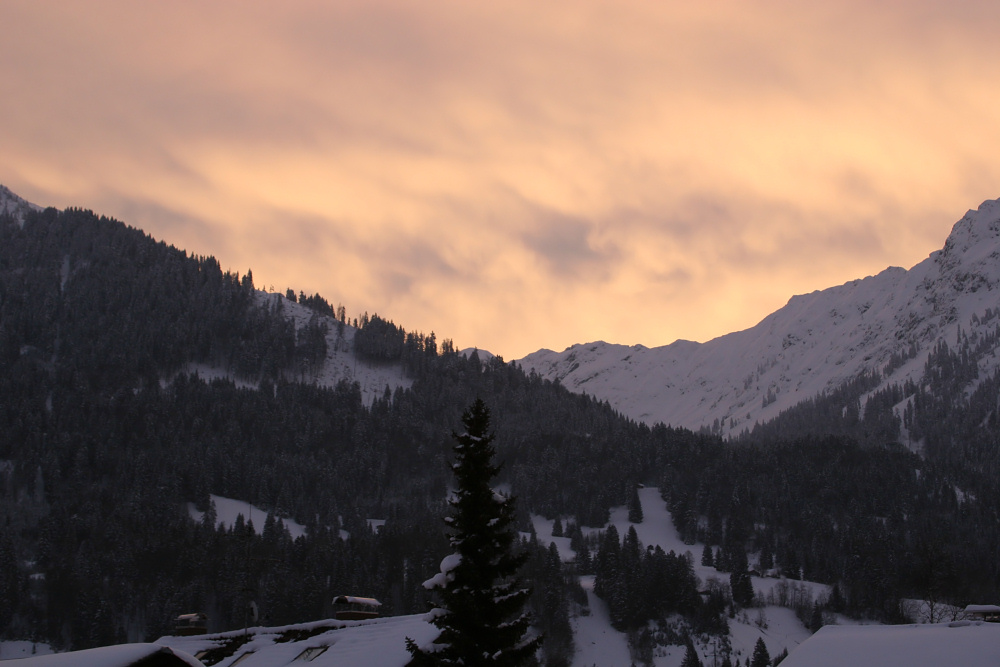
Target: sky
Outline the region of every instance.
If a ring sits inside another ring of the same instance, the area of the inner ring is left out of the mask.
[[[352,315],[376,312],[404,327],[515,359],[536,350],[598,340],[653,347],[681,339],[703,341],[752,326],[792,297],[900,266],[909,268],[943,245],[953,223],[984,200],[1000,197],[1000,76],[1000,3],[911,0],[811,2],[777,0],[470,3],[446,0],[174,2],[3,0],[0,11],[0,183],[40,206],[90,208],[242,274],[251,268],[257,287],[320,294]]]

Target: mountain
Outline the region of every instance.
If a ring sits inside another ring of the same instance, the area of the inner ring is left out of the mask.
[[[942,342],[953,346],[967,338],[981,374],[992,374],[1000,364],[996,352],[995,334],[1000,306],[1000,201],[990,200],[956,222],[943,248],[909,270],[891,266],[881,273],[810,294],[796,296],[757,325],[701,344],[682,340],[662,347],[626,346],[599,342],[574,345],[561,352],[542,349],[520,360],[523,369],[608,402],[625,415],[650,424],[658,422],[733,436],[774,418],[803,401],[828,394],[862,377],[875,378],[864,387],[871,393],[908,380],[919,384],[924,375],[927,356]]]
[[[914,321],[912,343],[904,337],[878,376],[861,375],[819,401],[802,401],[783,413],[784,430],[756,431],[758,439],[736,447],[711,434],[637,423],[602,403],[482,351],[458,352],[450,341],[408,331],[376,314],[351,317],[319,295],[263,293],[251,277],[223,270],[216,259],[182,251],[123,223],[80,209],[38,209],[4,191],[0,223],[0,639],[43,638],[62,650],[163,636],[178,614],[205,611],[213,632],[242,627],[249,601],[257,602],[263,623],[279,626],[329,617],[333,596],[345,593],[379,598],[388,616],[425,611],[425,581],[449,550],[442,518],[452,482],[453,434],[463,410],[478,396],[491,408],[501,485],[518,498],[518,528],[529,533],[542,515],[560,530],[581,561],[570,566],[537,541],[527,541],[525,579],[537,590],[530,603],[548,640],[545,664],[566,664],[572,645],[570,615],[598,595],[619,630],[631,630],[629,646],[649,656],[695,631],[711,643],[739,630],[731,583],[747,581],[746,564],[835,587],[827,598],[778,595],[775,601],[811,623],[826,612],[901,621],[901,598],[967,603],[996,599],[1000,462],[999,377],[978,371],[999,337],[988,331],[997,309],[982,312],[977,325],[926,352],[922,384],[896,383],[876,392],[884,377],[918,373],[924,321]],[[692,560],[639,545],[669,520],[684,546],[703,545],[702,559],[730,575],[708,582],[709,598],[697,595]],[[973,224],[930,268],[951,276],[970,257],[985,251],[984,232]],[[593,531],[623,505],[646,519],[637,534]],[[827,430],[806,408],[830,421],[884,424],[875,443],[858,441],[849,428]],[[894,442],[901,428],[927,444],[922,458]],[[959,287],[991,295],[987,281],[967,274]],[[664,621],[672,609],[682,614],[653,635],[649,622]],[[227,505],[256,508],[230,520]],[[873,288],[871,312],[888,309]],[[594,591],[580,589],[580,576],[592,575]],[[927,293],[950,286],[929,278]],[[868,393],[863,421],[856,405]],[[986,253],[977,276],[992,266]],[[628,567],[608,568],[620,555]],[[897,406],[904,418],[886,420]]]

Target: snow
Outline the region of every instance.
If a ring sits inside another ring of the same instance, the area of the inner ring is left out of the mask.
[[[458,567],[462,560],[461,554],[453,553],[446,556],[440,563],[440,571],[422,584],[425,589],[430,590],[441,587],[442,588],[449,582],[454,579],[453,570]]]
[[[327,648],[307,664],[311,667],[354,667],[358,665],[369,667],[404,667],[410,658],[405,648],[405,638],[410,637],[419,645],[429,644],[438,634],[439,630],[426,621],[425,614],[374,619],[365,621],[323,621],[279,628],[251,628],[251,641],[241,647],[231,656],[217,663],[217,667],[228,667],[240,659],[239,667],[278,667],[303,662],[295,660],[308,648]],[[163,637],[156,642],[193,654],[220,645],[225,638],[242,635],[243,630],[206,637]],[[331,628],[303,641],[277,642],[283,630],[320,628]],[[240,660],[247,652],[252,654]]]
[[[392,391],[398,388],[410,388],[413,380],[406,376],[401,364],[373,364],[355,357],[353,350],[353,342],[357,329],[347,324],[342,325],[333,317],[319,314],[305,306],[289,300],[281,294],[258,290],[256,297],[259,304],[280,305],[286,318],[290,318],[297,330],[307,325],[314,319],[326,324],[327,357],[318,369],[310,372],[289,374],[289,379],[331,388],[343,380],[358,384],[363,403],[368,407],[378,398],[383,398],[387,386]],[[257,384],[238,377],[225,369],[201,363],[192,362],[183,366],[179,372],[183,374],[197,374],[199,378],[209,382],[215,379],[224,379],[234,382],[239,388],[257,388]],[[172,378],[164,378],[161,383],[166,386]]]
[[[255,532],[260,533],[263,529],[264,523],[268,514],[267,510],[243,501],[231,499],[212,494],[210,497],[216,508],[217,524],[221,524],[228,529],[236,522],[238,516],[242,516],[247,523],[253,518]],[[281,521],[288,530],[293,540],[306,534],[306,527],[288,518],[275,517]],[[197,522],[201,521],[204,513],[197,510],[194,503],[188,503],[188,511],[191,518]]]
[[[786,649],[791,653],[813,634],[802,625],[792,609],[774,606],[767,606],[762,608],[746,610],[729,621],[731,644],[735,653],[739,650],[739,656],[743,659],[752,654],[758,638],[762,638],[772,659]]]
[[[445,574],[449,574],[461,564],[462,560],[462,555],[455,553],[453,553],[446,556],[441,562],[440,567],[440,571]]]
[[[8,640],[6,641],[0,641],[0,660],[6,660],[31,657],[34,655],[48,655],[53,653],[52,648],[48,644],[23,640]]]
[[[990,200],[955,224],[944,248],[907,271],[897,267],[829,289],[792,297],[788,304],[753,327],[702,343],[681,340],[662,347],[627,346],[598,342],[574,345],[562,352],[539,350],[518,361],[523,369],[608,402],[628,417],[651,424],[657,422],[694,429],[712,428],[717,419],[721,435],[735,435],[773,417],[801,401],[833,389],[867,370],[883,371],[891,356],[909,351],[910,343],[918,345],[918,354],[885,378],[882,385],[921,377],[927,353],[942,339],[954,347],[959,328],[970,335],[992,330],[996,322],[982,322],[987,309],[1000,304],[1000,202]],[[995,352],[979,360],[982,375],[1000,368],[1000,357]]]
[[[539,515],[531,515],[531,520],[539,543],[546,547],[550,544],[555,544],[561,561],[564,562],[573,562],[577,556],[570,546],[570,538],[566,537],[558,537],[552,536],[552,529],[555,521],[546,519]],[[562,521],[563,525],[566,526],[566,521]]]
[[[374,598],[351,596],[346,595],[340,596],[334,599],[334,604],[359,604],[371,607],[381,607],[382,603]]]
[[[580,581],[587,594],[590,615],[586,616],[578,616],[572,621],[577,651],[573,658],[572,665],[583,667],[594,665],[602,667],[628,667],[632,664],[626,636],[612,628],[607,604],[593,593],[594,576],[583,576]]]
[[[326,343],[328,351],[322,367],[314,373],[310,373],[294,378],[306,382],[315,382],[318,386],[334,387],[342,380],[359,383],[363,404],[370,406],[376,398],[382,398],[387,386],[393,391],[397,388],[409,388],[413,381],[406,376],[401,364],[375,364],[356,358],[353,352],[353,342],[357,329],[345,323],[342,327],[340,322],[333,317],[322,315],[299,303],[290,301],[281,294],[261,291],[256,294],[259,302],[273,304],[280,301],[285,316],[291,318],[297,330],[307,325],[315,318],[327,325]]]
[[[203,667],[201,662],[195,659],[182,649],[167,649],[162,645],[146,643],[116,645],[57,654],[29,656],[21,662],[15,663],[19,667],[126,667],[166,650],[171,650],[179,658],[193,667]]]
[[[782,665],[786,667],[910,667],[922,665],[961,665],[965,667],[996,667],[1000,662],[1000,624],[959,622],[938,624],[893,626],[825,626],[788,656]]]

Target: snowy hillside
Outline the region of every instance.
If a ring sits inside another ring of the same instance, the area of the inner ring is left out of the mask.
[[[603,399],[627,416],[649,423],[659,422],[696,429],[707,427],[728,436],[772,418],[799,402],[835,388],[869,370],[883,374],[883,384],[921,378],[927,354],[940,339],[954,345],[960,330],[971,338],[996,328],[996,311],[1000,309],[1000,201],[987,201],[956,223],[944,247],[908,271],[894,266],[874,276],[793,298],[785,306],[748,330],[729,334],[703,344],[683,340],[659,348],[617,345],[600,342],[575,345],[559,353],[543,349],[519,360],[524,369],[561,382],[567,388]],[[980,371],[992,372],[999,366],[995,349],[989,349],[980,358]]]
[[[284,313],[292,319],[297,330],[308,324],[312,318],[318,318],[327,325],[326,341],[327,345],[327,357],[318,372],[298,379],[307,382],[314,382],[322,386],[334,386],[343,379],[359,384],[363,402],[368,406],[376,398],[382,396],[387,386],[392,390],[398,387],[407,388],[413,383],[405,374],[400,363],[383,364],[371,363],[356,357],[353,351],[353,342],[358,329],[346,323],[342,325],[332,317],[320,315],[303,305],[289,300],[279,294],[260,291],[258,295],[261,301],[281,301]]]
[[[27,201],[10,191],[7,187],[0,185],[0,214],[11,214],[23,225],[22,215],[28,210],[41,210],[41,208]]]
[[[273,305],[280,302],[285,317],[291,319],[297,331],[315,318],[326,324],[327,355],[319,369],[302,374],[297,374],[287,379],[334,388],[341,380],[359,384],[363,404],[370,405],[377,398],[382,397],[387,386],[392,390],[411,387],[412,379],[406,376],[400,363],[373,363],[356,357],[353,351],[353,341],[358,329],[346,323],[342,325],[332,317],[319,314],[305,306],[287,299],[282,294],[259,291],[257,295],[259,303]],[[244,380],[223,369],[202,364],[190,363],[182,369],[184,373],[196,373],[205,380],[220,378],[229,379],[239,386],[252,386]]]
[[[392,390],[400,387],[407,388],[412,385],[412,379],[406,376],[400,363],[373,363],[356,357],[353,351],[353,341],[358,329],[346,323],[342,325],[332,317],[319,314],[305,306],[287,299],[282,294],[259,291],[257,295],[259,303],[272,305],[280,302],[285,317],[290,318],[298,331],[315,318],[326,324],[327,355],[321,367],[315,371],[296,375],[288,379],[334,388],[342,379],[359,385],[363,403],[368,406],[377,398],[382,397],[387,386]],[[231,380],[239,386],[249,386],[246,381],[223,369],[192,363],[183,368],[184,373],[196,373],[205,380],[224,378]]]
[[[256,296],[261,304],[275,304],[280,302],[285,317],[291,319],[297,331],[311,322],[315,318],[327,325],[326,339],[327,355],[319,369],[302,374],[297,374],[288,379],[334,388],[342,379],[359,385],[363,403],[368,406],[377,398],[382,397],[387,386],[391,391],[399,387],[408,388],[412,383],[412,379],[406,376],[400,363],[373,363],[356,357],[353,351],[353,341],[358,329],[346,323],[342,325],[332,317],[319,314],[305,306],[287,299],[282,294],[259,291]],[[202,364],[190,363],[183,368],[183,373],[196,373],[205,380],[220,378],[229,379],[239,386],[251,386],[245,380],[223,369]]]

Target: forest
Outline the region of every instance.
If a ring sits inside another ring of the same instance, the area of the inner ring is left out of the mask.
[[[610,601],[617,627],[633,633],[636,647],[650,645],[652,624],[681,617],[682,631],[660,631],[658,641],[684,642],[684,632],[722,633],[731,610],[763,603],[743,587],[750,567],[833,585],[838,594],[799,611],[811,623],[825,609],[886,621],[904,621],[901,599],[918,598],[963,605],[1000,598],[1000,522],[997,515],[998,378],[979,378],[975,392],[962,393],[972,369],[968,349],[990,343],[967,339],[926,352],[928,383],[867,397],[873,379],[862,377],[836,394],[817,397],[733,442],[679,428],[635,423],[592,397],[574,394],[498,358],[459,355],[450,341],[412,332],[376,315],[351,320],[323,297],[286,294],[316,312],[310,323],[297,329],[278,300],[257,300],[252,274],[225,273],[212,257],[191,256],[116,221],[76,209],[30,213],[23,226],[0,217],[0,636],[46,640],[64,649],[152,639],[169,632],[174,616],[197,610],[210,614],[213,631],[242,627],[248,600],[256,600],[267,625],[329,618],[335,594],[377,596],[391,615],[423,612],[428,601],[422,585],[448,550],[443,518],[450,477],[451,435],[468,404],[481,397],[491,408],[502,481],[515,497],[537,623],[546,630],[545,664],[566,664],[573,643],[567,618],[587,604],[574,575],[595,573],[599,595]],[[728,587],[705,591],[682,554],[641,550],[629,534],[583,536],[580,526],[604,526],[610,508],[629,504],[639,483],[659,488],[685,541],[707,543],[707,558],[730,575]],[[326,358],[326,331],[356,323],[355,354],[371,363],[401,365],[413,382],[365,404],[355,383],[324,387],[300,379]],[[562,563],[533,534],[529,514],[561,519],[577,551],[577,563]],[[216,524],[209,494],[252,502],[270,513],[226,528]],[[227,370],[233,380],[208,380],[188,368],[193,362]],[[899,442],[902,430],[927,442],[921,457]],[[279,519],[285,517],[307,526],[306,535],[293,540]],[[894,419],[890,407],[911,396],[904,420]],[[205,513],[201,523],[190,518],[188,503]],[[367,519],[385,520],[376,531]]]

